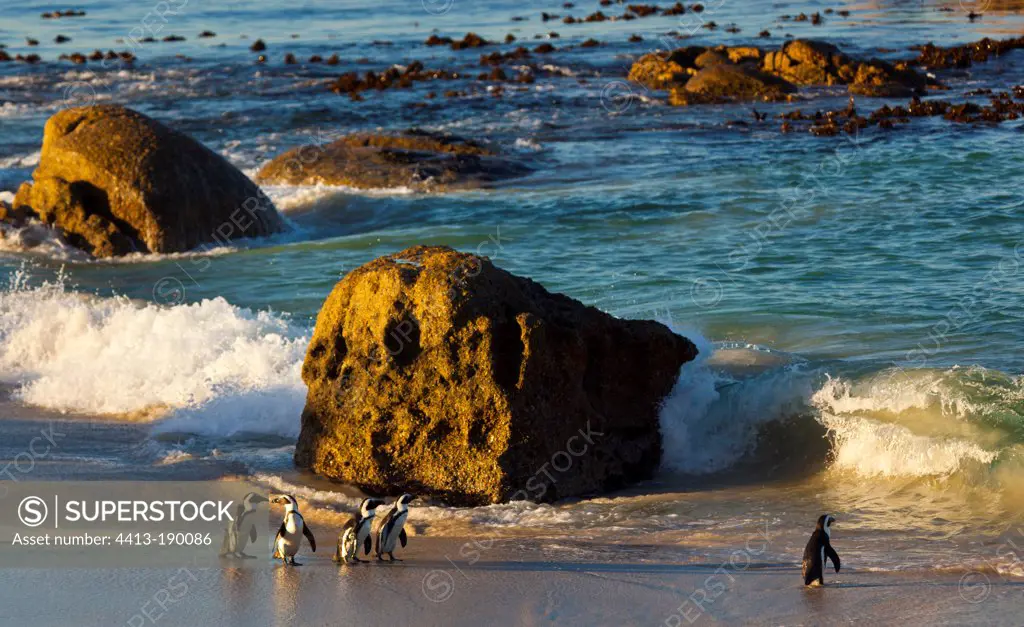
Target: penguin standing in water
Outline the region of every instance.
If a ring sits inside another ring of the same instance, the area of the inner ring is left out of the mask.
[[[415,497],[409,494],[403,494],[386,514],[380,524],[377,535],[376,555],[378,560],[383,561],[382,554],[387,553],[391,561],[402,561],[397,559],[392,555],[398,541],[404,549],[407,544],[407,535],[404,529],[404,525],[408,517],[409,510],[408,505]]]
[[[347,564],[351,561],[356,563],[364,561],[357,557],[359,548],[363,547],[365,555],[369,555],[372,547],[371,528],[378,507],[385,503],[381,499],[367,498],[361,502],[359,512],[346,523],[338,540],[334,561]]]
[[[824,514],[818,520],[817,525],[804,550],[802,572],[805,586],[819,586],[824,585],[823,572],[827,558],[832,560],[836,574],[840,569],[840,558],[830,544],[830,526],[836,519],[829,514]]]
[[[303,534],[307,539],[314,553],[316,549],[316,543],[313,534],[298,511],[298,505],[294,497],[290,495],[280,495],[271,499],[271,503],[284,503],[285,513],[281,526],[275,538],[273,558],[282,559],[284,564],[299,565],[295,560]]]
[[[243,500],[235,509],[234,518],[225,531],[220,556],[238,558],[255,559],[255,556],[245,554],[244,550],[247,545],[256,541],[257,537],[257,530],[256,525],[250,516],[256,509],[256,504],[268,502],[267,498],[254,492],[247,493]]]

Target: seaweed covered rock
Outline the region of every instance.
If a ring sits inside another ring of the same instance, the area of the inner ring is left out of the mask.
[[[681,366],[696,356],[694,344],[657,322],[621,320],[496,267],[489,259],[440,247],[417,247],[369,262],[349,273],[335,286],[320,311],[302,371],[308,394],[295,455],[297,465],[375,493],[425,492],[464,506],[524,499],[545,501],[608,490],[652,476],[661,459],[658,407],[675,382]]]
[[[793,85],[780,78],[746,66],[724,64],[720,63],[703,68],[688,81],[684,87],[672,89],[669,99],[670,104],[681,106],[695,104],[761,100],[772,101],[785,99],[788,94],[797,90]]]
[[[479,143],[446,134],[409,130],[404,133],[392,135],[363,133],[348,135],[328,144],[298,147],[279,155],[261,169],[257,176],[259,182],[275,184],[309,185],[318,184],[345,186],[361,189],[377,189],[406,187],[419,191],[445,190],[456,188],[477,188],[503,180],[528,174],[530,169],[517,161],[503,157]]]
[[[164,253],[186,251],[204,243],[267,235],[284,229],[284,224],[270,200],[243,173],[197,141],[129,108],[111,105],[65,109],[52,116],[45,125],[41,155],[31,183],[23,183],[15,198],[14,207],[61,231],[68,242],[99,258],[134,253]]]

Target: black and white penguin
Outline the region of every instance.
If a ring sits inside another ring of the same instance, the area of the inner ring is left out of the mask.
[[[382,554],[387,553],[391,561],[402,561],[396,559],[393,554],[396,545],[399,541],[404,549],[407,544],[407,535],[404,528],[409,512],[408,505],[415,497],[409,494],[404,494],[397,499],[394,505],[383,518],[378,529],[377,536],[376,556],[378,560],[383,561]]]
[[[298,511],[298,505],[294,497],[290,495],[280,495],[271,499],[271,503],[283,503],[285,511],[282,523],[275,538],[273,558],[282,559],[285,564],[298,565],[295,560],[303,534],[307,539],[313,551],[316,552],[316,543],[313,534]]]
[[[238,558],[255,559],[255,556],[245,554],[244,550],[247,545],[256,541],[257,537],[257,527],[250,514],[254,513],[257,504],[268,502],[267,498],[254,492],[249,492],[234,510],[234,518],[229,524],[225,531],[220,556]]]
[[[827,558],[832,560],[836,574],[840,569],[840,558],[830,544],[830,526],[836,520],[831,514],[824,514],[818,520],[817,525],[806,546],[803,557],[803,566],[802,571],[805,585],[810,586],[824,585],[823,572]]]
[[[372,539],[370,534],[377,508],[385,503],[382,499],[366,498],[360,504],[359,512],[347,521],[338,540],[334,561],[347,564],[351,561],[356,563],[364,561],[357,557],[359,548],[363,547],[365,555],[369,555],[372,548]]]

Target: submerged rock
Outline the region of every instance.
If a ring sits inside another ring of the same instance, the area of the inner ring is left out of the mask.
[[[855,76],[849,86],[849,91],[856,94],[880,97],[907,97],[924,93],[927,85],[925,77],[911,69],[893,65],[883,61],[873,60],[874,61],[859,63]]]
[[[650,477],[660,463],[659,405],[676,382],[680,367],[698,354],[693,344],[657,322],[621,320],[496,267],[489,259],[440,247],[415,247],[358,267],[336,285],[321,309],[302,372],[308,391],[295,457],[296,464],[327,477],[377,493],[426,492],[458,505],[476,505],[523,499],[545,501],[608,490]]]
[[[292,149],[278,156],[262,168],[257,176],[257,181],[276,184],[309,185],[317,184],[340,185],[361,189],[380,189],[406,187],[419,191],[481,187],[494,182],[527,174],[531,170],[522,164],[502,157],[483,145],[451,135],[411,130],[399,135],[381,135],[362,133],[345,136],[329,144],[304,146]]]
[[[695,104],[755,100],[771,101],[782,100],[797,89],[792,84],[778,77],[757,70],[751,67],[718,63],[701,69],[683,87],[673,88],[669,97],[670,104],[681,106]]]
[[[204,243],[267,235],[282,230],[284,224],[270,200],[239,170],[195,140],[133,110],[111,104],[62,110],[46,122],[40,159],[31,183],[23,183],[15,198],[14,209],[30,211],[37,219],[61,231],[69,243],[95,256],[106,257],[136,252],[163,253],[186,251]]]

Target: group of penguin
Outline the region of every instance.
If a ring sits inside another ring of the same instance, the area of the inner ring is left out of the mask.
[[[364,498],[361,503],[358,512],[346,522],[338,538],[334,561],[345,564],[365,562],[357,556],[361,547],[365,555],[369,555],[373,547],[371,532],[377,509],[385,504],[383,500],[374,498]],[[276,495],[269,502],[283,504],[285,514],[274,541],[273,559],[282,559],[284,565],[300,565],[295,560],[303,536],[307,539],[312,550],[316,551],[315,537],[299,512],[297,500],[292,495]],[[837,574],[840,570],[840,558],[831,545],[831,525],[837,520],[830,513],[819,516],[816,527],[805,548],[802,563],[802,574],[805,586],[824,586],[824,570],[827,560],[831,560]],[[377,530],[375,552],[378,560],[383,561],[383,555],[387,554],[391,562],[400,561],[392,554],[399,542],[404,549],[408,540],[404,527],[409,514],[409,504],[415,497],[409,494],[402,494],[382,518]],[[250,493],[241,508],[251,507],[250,497],[262,498]],[[231,550],[221,555],[240,552],[235,544]],[[228,535],[234,538],[239,537],[237,531]]]
[[[267,499],[255,493],[249,493],[238,506],[234,520],[226,531],[220,557],[251,558],[244,553],[246,541],[255,542],[257,537],[256,526],[246,519],[246,515],[254,511],[256,503],[268,501],[284,505],[284,516],[273,543],[273,558],[282,560],[282,564],[299,566],[295,559],[304,536],[312,550],[316,552],[316,539],[300,512],[295,498],[291,495],[277,495]],[[385,504],[382,499],[366,498],[360,504],[359,512],[347,522],[338,538],[334,561],[346,564],[364,562],[357,555],[360,548],[369,556],[372,548],[371,531],[377,508]],[[398,543],[404,548],[409,540],[404,528],[409,514],[409,503],[416,498],[410,494],[403,494],[386,513],[377,529],[376,556],[381,562],[385,553],[392,562],[401,561],[393,556]]]

